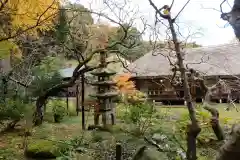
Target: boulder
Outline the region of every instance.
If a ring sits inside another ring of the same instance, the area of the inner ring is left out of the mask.
[[[232,129],[228,137],[223,145],[220,149],[217,155],[217,156],[216,160],[239,160],[240,158],[240,125],[238,124],[236,124],[232,126]]]
[[[167,136],[166,136],[162,134],[156,133],[154,135],[153,133],[152,139],[158,143],[162,143],[167,141]]]

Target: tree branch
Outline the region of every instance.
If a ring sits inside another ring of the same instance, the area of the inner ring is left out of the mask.
[[[26,88],[30,87],[28,85],[16,80],[13,78],[9,77],[9,81],[10,80]]]
[[[9,0],[5,0],[0,2],[1,3],[0,10],[1,11],[2,11],[4,7],[5,7]]]
[[[175,17],[175,18],[172,19],[174,20],[178,19],[177,18],[180,14],[185,8],[189,3],[191,0],[188,0],[184,5],[182,8]]]
[[[166,9],[167,6],[166,5],[159,9],[157,7],[153,2],[152,0],[149,0],[150,5],[154,8],[155,12],[160,15],[160,17],[164,18],[165,19],[169,19],[170,18],[169,15],[165,15],[161,13],[162,9]]]

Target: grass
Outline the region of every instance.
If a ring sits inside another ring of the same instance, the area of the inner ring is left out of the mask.
[[[228,111],[226,111],[227,104],[213,104],[212,107],[216,108],[219,112],[220,118],[223,119],[229,119],[227,120],[231,123],[235,123],[236,121],[240,121],[240,119],[239,112],[235,112],[237,111],[233,108],[232,108]],[[184,114],[188,113],[188,111],[186,107],[184,106],[177,106],[179,107],[171,106],[160,106],[158,109],[158,113],[164,114],[170,116],[176,116],[178,117]],[[240,109],[240,105],[239,104],[235,105]]]
[[[79,137],[83,133],[81,127],[81,113],[78,117],[74,116],[66,117],[62,123],[54,123],[50,121],[51,117],[51,111],[49,108],[47,111],[46,118],[49,120],[39,127],[37,127],[32,130],[33,135],[29,137],[29,142],[33,142],[40,139],[45,139],[54,141],[65,140],[69,140],[75,137]],[[152,127],[152,132],[162,131],[172,133],[176,123],[177,119],[188,112],[185,106],[176,108],[168,106],[159,106],[156,113],[155,120]],[[23,138],[20,130],[15,132],[0,134],[0,159],[13,160],[17,159],[19,160],[24,159],[23,154]],[[91,141],[90,145],[92,148],[96,147],[98,141],[104,142],[107,141],[114,142],[125,140],[130,147],[133,143],[138,146],[145,143],[143,140],[132,136],[121,131],[120,129],[123,124],[119,121],[117,121],[118,125],[114,128],[116,132],[112,133],[88,131],[85,131],[85,139]],[[224,109],[225,105],[221,104],[222,105],[216,105],[220,113],[220,116],[222,119],[231,117],[228,123],[234,123],[240,120],[239,113],[234,110],[227,111]],[[93,124],[93,118],[92,113],[86,113],[87,125]],[[118,108],[118,118],[120,117],[123,111],[123,108]],[[70,104],[70,110],[75,111],[75,106]],[[135,149],[137,147],[132,147]],[[84,155],[89,156],[90,155]]]

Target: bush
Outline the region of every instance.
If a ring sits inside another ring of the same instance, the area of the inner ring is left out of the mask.
[[[24,117],[24,113],[26,110],[26,106],[28,105],[24,103],[20,100],[13,100],[7,99],[9,100],[6,100],[5,104],[3,103],[1,103],[0,110],[0,116],[1,120],[13,120],[20,119]]]
[[[135,128],[135,133],[141,135],[145,133],[150,126],[151,125],[153,113],[155,112],[155,108],[152,107],[154,106],[148,103],[135,103],[137,104],[127,106],[127,108],[122,119],[128,123],[134,124]]]
[[[103,141],[103,138],[101,134],[97,134],[99,133],[97,131],[93,131],[92,134],[92,141],[95,142],[99,142]]]
[[[77,137],[72,139],[64,141],[63,142],[58,144],[57,154],[58,152],[59,156],[56,158],[59,160],[64,160],[81,159],[81,158],[77,157],[82,153],[87,152],[85,146],[89,146],[89,142],[87,141],[82,137]],[[82,159],[84,159],[83,157]]]
[[[207,111],[200,107],[196,108],[196,113],[197,119],[202,130],[201,131],[197,138],[197,146],[199,147],[198,152],[199,159],[204,158],[202,157],[209,159],[213,159],[216,153],[216,150],[220,147],[220,143],[218,142],[216,137],[212,129],[211,122],[210,124],[211,118],[211,114]],[[185,139],[185,137],[182,137],[182,136],[187,134],[186,133],[187,126],[190,122],[188,113],[186,113],[181,116],[181,117],[176,123],[176,129],[178,129],[174,132],[178,134],[176,135],[180,135],[181,137],[178,138],[182,139]]]
[[[63,101],[55,100],[56,101],[52,101],[51,105],[54,118],[54,121],[58,123],[62,121],[63,119],[67,114],[67,109],[65,107],[65,103]]]
[[[6,129],[12,129],[16,126],[14,125],[23,118],[24,118],[25,113],[31,110],[32,110],[32,106],[28,103],[25,103],[23,100],[19,99],[13,99],[15,100],[10,99],[6,99],[6,101],[1,103],[0,104],[0,122],[6,121],[10,121]]]
[[[197,119],[202,130],[197,138],[199,142],[206,142],[206,143],[215,138],[215,136],[212,130],[211,123],[210,125],[211,116],[208,111],[205,110],[201,108],[196,108],[196,113]],[[182,114],[180,118],[177,122],[176,124],[177,130],[177,132],[182,133],[180,134],[185,135],[187,127],[188,124],[190,123],[189,114],[187,111],[186,113]]]
[[[76,106],[75,102],[74,102],[70,100],[68,102],[68,107],[67,109],[67,104],[65,99],[49,99],[47,105],[47,112],[48,112],[52,113],[53,111],[53,109],[54,105],[58,103],[60,105],[64,107],[65,107],[66,111],[66,114],[69,116],[74,116],[78,115],[76,113]]]
[[[30,158],[43,159],[49,159],[49,158],[61,160],[66,160],[79,159],[76,157],[80,154],[77,153],[82,153],[86,152],[85,146],[89,146],[89,142],[81,137],[77,137],[72,139],[60,141],[40,140],[35,140],[30,143],[29,144],[26,152],[26,156]]]
[[[47,140],[36,140],[30,143],[26,151],[26,156],[30,158],[43,159],[50,159],[48,158],[55,159],[68,160],[75,159],[77,153],[80,149],[79,147],[81,146],[83,142],[82,140],[78,138],[74,138],[74,139],[59,142],[57,141],[55,142]]]
[[[143,93],[143,92],[136,90],[134,90],[134,91],[126,95],[127,97],[127,101],[132,104],[137,104],[142,102],[142,103],[146,101],[147,97],[146,94]]]

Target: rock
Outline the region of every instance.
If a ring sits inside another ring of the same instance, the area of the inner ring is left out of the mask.
[[[155,149],[149,149],[145,150],[145,151],[143,155],[142,160],[161,160],[159,159],[164,160],[168,160],[168,158],[164,153],[160,152]],[[141,160],[140,158],[139,160]]]
[[[26,157],[30,158],[41,159],[54,159],[58,156],[57,148],[56,144],[50,141],[44,140],[37,140],[39,141],[35,141],[29,144],[28,145],[27,150],[25,152]]]
[[[219,150],[218,154],[216,159],[219,160],[239,160],[240,158],[240,125],[238,124],[236,124],[232,126],[232,129],[230,134],[228,138],[223,145]]]
[[[149,148],[144,146],[145,147],[141,147],[136,153],[133,159],[134,160],[168,160],[168,158],[166,154],[158,151],[157,150],[153,148]]]
[[[161,143],[166,141],[167,140],[167,136],[157,133],[155,133],[154,135],[153,133],[152,139],[158,143]]]
[[[78,147],[74,150],[76,150],[76,152],[81,153],[86,153],[87,151],[87,149],[83,147]]]
[[[77,160],[96,160],[92,157],[87,155],[81,154],[77,154],[76,157]]]

